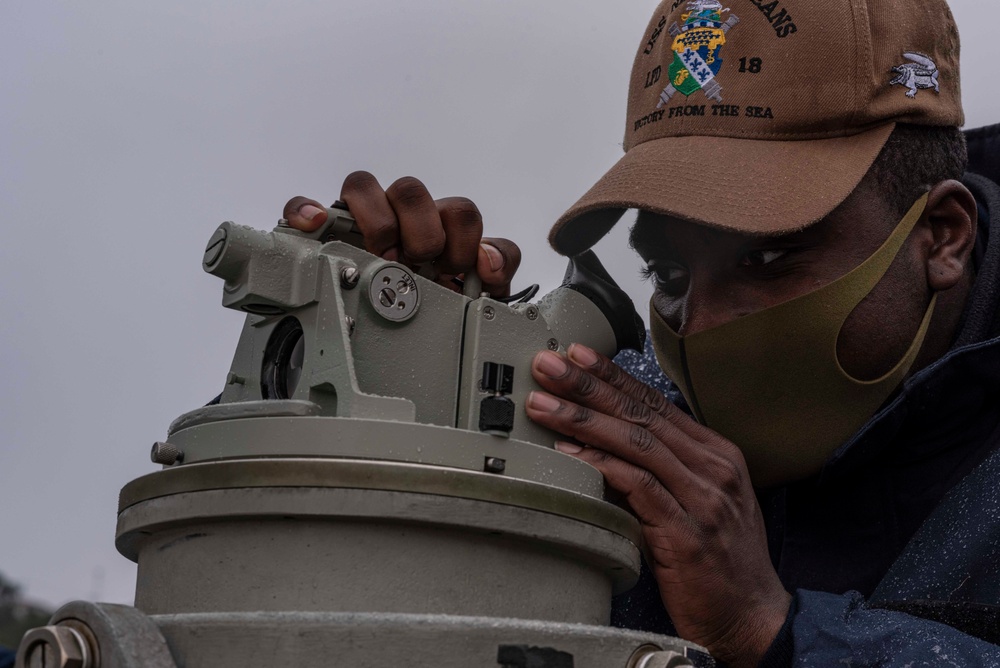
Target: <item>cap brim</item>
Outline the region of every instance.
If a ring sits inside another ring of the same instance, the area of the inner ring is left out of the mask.
[[[894,123],[851,136],[809,140],[764,140],[703,136],[666,137],[636,145],[555,223],[548,238],[554,249],[565,255],[577,255],[600,241],[628,209],[640,209],[714,227],[756,235],[775,235],[803,229],[827,216],[852,193],[864,177],[895,128]]]

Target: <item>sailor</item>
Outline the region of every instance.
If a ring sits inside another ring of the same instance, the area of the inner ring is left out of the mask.
[[[565,436],[555,447],[596,467],[641,521],[648,560],[638,587],[615,601],[614,624],[680,636],[704,646],[727,665],[1000,665],[1000,370],[1000,125],[962,135],[957,29],[944,0],[837,0],[796,5],[793,22],[778,2],[725,7],[716,1],[663,1],[639,44],[631,80],[623,158],[553,226],[549,242],[567,256],[589,249],[630,209],[640,210],[631,238],[655,287],[650,314],[653,349],[646,358],[610,361],[577,344],[564,355],[543,351],[534,359],[533,374],[544,390],[530,395],[529,417]],[[370,173],[350,175],[341,191],[374,253],[402,262],[434,262],[444,279],[475,267],[494,294],[506,295],[520,257],[512,241],[482,238],[482,216],[468,199],[434,200],[419,181],[408,177],[384,189]],[[673,104],[724,105],[763,113],[680,115],[643,123],[666,99]],[[284,215],[301,230],[317,228],[327,215],[315,199],[294,198]],[[704,23],[690,30],[727,32],[712,39],[687,41],[682,26],[693,18]],[[907,86],[897,75],[917,61],[927,86]],[[644,86],[658,66],[666,88]],[[653,353],[671,380],[649,371]]]

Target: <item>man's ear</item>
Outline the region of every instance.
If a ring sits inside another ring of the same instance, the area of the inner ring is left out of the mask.
[[[926,262],[928,286],[935,291],[947,290],[958,284],[970,267],[978,221],[978,208],[973,194],[959,181],[949,180],[938,184],[931,189],[922,224],[929,228]]]

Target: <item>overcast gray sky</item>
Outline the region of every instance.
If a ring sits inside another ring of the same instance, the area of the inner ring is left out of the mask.
[[[88,598],[130,603],[135,568],[113,549],[117,493],[128,480],[154,470],[147,453],[175,417],[216,395],[226,375],[243,318],[220,307],[221,284],[199,268],[205,241],[223,219],[270,229],[290,196],[302,194],[333,201],[349,171],[367,168],[387,183],[408,173],[422,178],[435,196],[464,195],[479,203],[491,234],[517,239],[525,252],[518,287],[534,281],[552,288],[565,265],[542,241],[550,223],[619,157],[629,68],[655,1],[583,0],[398,0],[262,1],[6,0],[0,6],[0,208],[5,222],[0,261],[0,572],[25,585],[29,597],[52,604]],[[997,34],[1000,6],[993,0],[952,1],[963,37],[965,100],[970,127],[1000,121],[1000,96],[996,91]],[[620,229],[602,244],[604,261],[641,305],[648,299]]]

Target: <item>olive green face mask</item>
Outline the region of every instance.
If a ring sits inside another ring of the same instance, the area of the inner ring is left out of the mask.
[[[651,305],[651,334],[656,355],[666,375],[677,384],[699,421],[735,443],[744,454],[754,485],[766,487],[801,479],[818,472],[833,452],[854,434],[877,410],[904,379],[925,340],[937,298],[932,299],[912,345],[897,365],[880,379],[864,381],[853,378],[841,366],[837,357],[837,340],[847,318],[881,280],[926,207],[927,195],[915,204],[886,241],[871,257],[846,275],[820,289],[778,305],[688,336],[679,336],[662,319]]]

